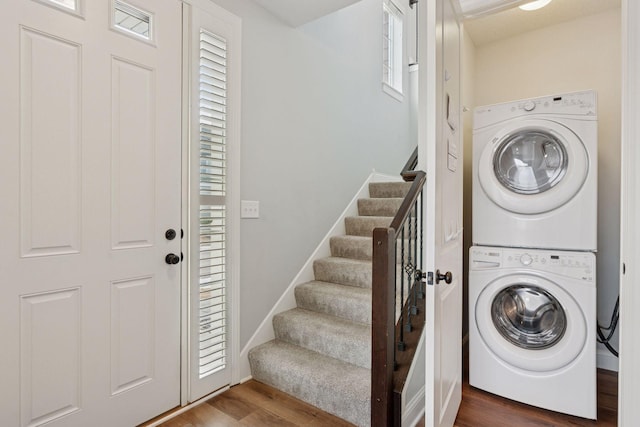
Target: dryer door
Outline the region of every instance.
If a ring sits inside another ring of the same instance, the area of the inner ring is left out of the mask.
[[[496,356],[511,366],[529,371],[544,372],[555,371],[569,364],[578,357],[585,347],[587,339],[587,328],[586,319],[581,308],[574,298],[556,283],[536,275],[523,273],[505,276],[497,279],[486,286],[477,298],[475,309],[476,324],[483,342]]]
[[[559,208],[573,198],[581,188],[587,177],[589,162],[587,151],[578,136],[568,128],[556,122],[548,120],[518,120],[510,123],[499,131],[482,152],[478,167],[479,181],[483,190],[492,201],[502,208],[519,214],[538,214]]]

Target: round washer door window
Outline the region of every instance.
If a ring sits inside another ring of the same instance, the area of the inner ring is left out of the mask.
[[[522,348],[535,350],[549,348],[556,344],[563,336],[566,330],[567,320],[565,312],[558,300],[548,292],[537,286],[522,284],[517,284],[503,289],[494,298],[491,308],[491,315],[494,326],[503,337],[514,345]]]
[[[489,199],[502,208],[515,213],[524,214],[538,214],[558,208],[573,198],[580,190],[586,179],[589,168],[589,160],[585,147],[577,135],[568,128],[554,121],[537,119],[513,121],[503,127],[484,148],[480,157],[477,170],[480,186]]]
[[[518,194],[534,194],[541,193],[550,189],[562,181],[568,166],[568,156],[563,143],[553,134],[539,130],[526,130],[511,135],[504,140],[496,150],[493,161],[495,174],[500,183],[506,188]]]
[[[485,285],[476,298],[474,309],[475,325],[483,343],[496,357],[510,366],[531,372],[552,372],[569,365],[583,352],[587,343],[587,323],[580,304],[560,285],[546,278],[532,274],[518,273],[499,277]]]

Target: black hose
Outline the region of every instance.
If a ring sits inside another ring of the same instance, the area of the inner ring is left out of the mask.
[[[619,357],[619,354],[617,350],[613,348],[609,342],[613,336],[617,327],[619,319],[619,297],[618,297],[611,317],[609,325],[605,328],[598,323],[597,328],[598,342],[603,344],[615,357]],[[604,335],[603,331],[608,331],[607,337]]]

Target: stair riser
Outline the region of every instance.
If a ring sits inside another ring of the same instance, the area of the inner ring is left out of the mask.
[[[369,196],[372,198],[404,198],[407,193],[411,187],[412,183],[400,182],[395,182],[391,183],[387,182],[383,182],[379,183],[369,183]]]
[[[372,256],[372,238],[364,239],[347,239],[353,236],[338,236],[331,239],[330,242],[331,252],[332,256],[337,257],[347,258],[361,260],[371,260]]]
[[[358,213],[362,216],[384,216],[393,217],[398,211],[403,200],[402,198],[381,198],[377,199],[358,199]]]
[[[330,262],[325,259],[314,262],[314,268],[315,280],[365,288],[371,288],[372,272],[371,263],[362,263],[358,265],[346,265]]]
[[[252,349],[249,353],[249,359],[252,375],[254,379],[281,390],[323,410],[342,418],[360,427],[370,427],[370,371],[333,359],[320,355],[316,356],[306,350],[274,341]]]
[[[296,309],[276,315],[273,320],[274,333],[277,339],[362,367],[367,369],[371,369],[371,330],[369,326],[321,314]]]
[[[393,218],[391,217],[369,217],[359,216],[357,217],[349,217],[345,218],[345,224],[346,234],[356,236],[372,237],[374,228],[388,228]]]
[[[322,285],[314,285],[312,281],[311,283],[298,286],[295,290],[295,295],[297,306],[306,310],[322,313],[365,324],[371,324],[371,291],[367,289],[330,284]]]

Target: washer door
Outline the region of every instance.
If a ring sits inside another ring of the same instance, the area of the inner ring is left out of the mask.
[[[538,214],[558,208],[566,203],[577,194],[587,177],[589,161],[586,149],[577,135],[568,128],[556,122],[545,120],[517,120],[503,127],[485,147],[480,157],[478,167],[479,181],[483,190],[492,201],[502,208],[519,214]]]
[[[586,343],[586,320],[577,302],[557,284],[547,279],[529,274],[515,274],[496,279],[485,287],[478,297],[475,308],[475,319],[479,334],[487,348],[507,364],[527,371],[546,372],[557,370],[571,363],[582,351]]]

